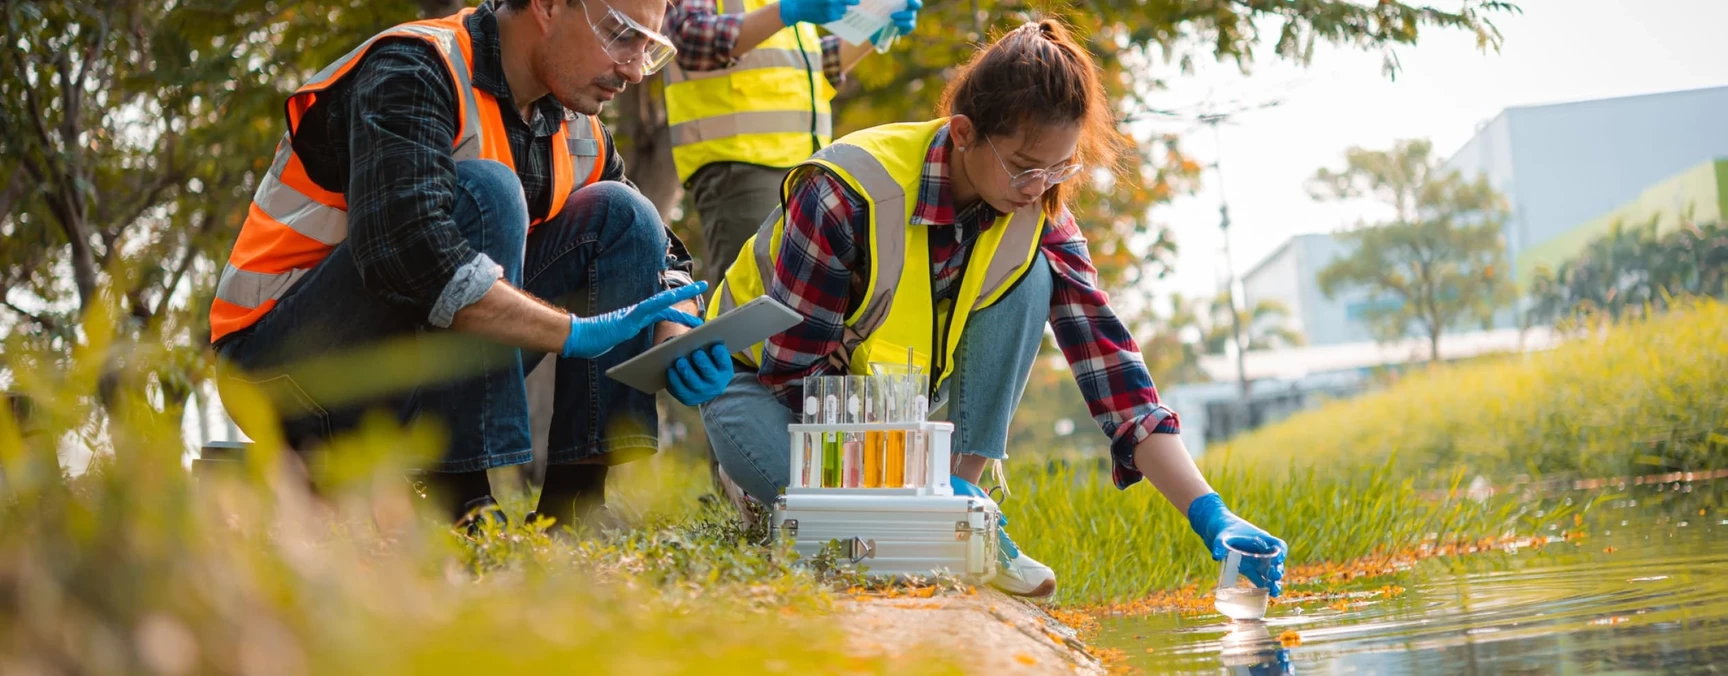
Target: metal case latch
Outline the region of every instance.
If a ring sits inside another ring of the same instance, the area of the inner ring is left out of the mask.
[[[866,558],[875,558],[876,550],[876,546],[874,540],[865,540],[855,537],[846,543],[847,555],[851,563],[857,563]]]

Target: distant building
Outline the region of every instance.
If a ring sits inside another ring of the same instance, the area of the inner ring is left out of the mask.
[[[1545,266],[1552,270],[1579,255],[1591,241],[1610,234],[1616,224],[1640,226],[1655,221],[1658,233],[1672,232],[1688,219],[1693,223],[1722,222],[1723,213],[1728,213],[1728,159],[1717,159],[1695,165],[1642,190],[1636,197],[1537,245],[1520,252],[1514,259],[1518,279],[1528,279],[1538,266]]]
[[[1511,213],[1506,229],[1509,259],[1516,260],[1522,254],[1636,198],[1649,187],[1708,160],[1728,156],[1728,126],[1722,119],[1728,108],[1728,86],[1616,98],[1508,108],[1480,128],[1444,165],[1469,177],[1485,176],[1490,184],[1507,197]]]
[[[1365,289],[1345,289],[1335,298],[1327,298],[1320,288],[1317,279],[1319,271],[1336,258],[1348,254],[1347,246],[1330,234],[1309,234],[1292,237],[1242,277],[1244,298],[1249,307],[1263,300],[1278,301],[1291,312],[1284,325],[1302,334],[1307,345],[1325,345],[1369,341],[1374,338],[1361,319],[1361,314],[1372,306],[1373,300]]]
[[[1508,108],[1480,128],[1443,166],[1473,178],[1479,175],[1506,196],[1510,212],[1505,230],[1508,260],[1514,263],[1514,281],[1523,281],[1537,263],[1553,265],[1581,249],[1592,238],[1606,232],[1615,219],[1641,222],[1663,210],[1671,220],[1680,208],[1693,207],[1699,220],[1717,219],[1728,206],[1728,164],[1713,161],[1728,156],[1728,125],[1719,120],[1728,107],[1728,86],[1620,98]],[[1309,345],[1321,346],[1370,341],[1373,337],[1361,317],[1377,303],[1362,289],[1346,290],[1333,299],[1320,292],[1316,277],[1332,260],[1347,253],[1346,245],[1330,234],[1296,235],[1243,275],[1244,299],[1250,306],[1262,299],[1278,299],[1293,313],[1287,324],[1302,333]],[[1516,315],[1508,309],[1495,316],[1494,327],[1517,326]]]

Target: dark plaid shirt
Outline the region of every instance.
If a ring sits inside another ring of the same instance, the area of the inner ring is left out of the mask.
[[[833,175],[817,169],[797,182],[788,201],[785,232],[772,280],[766,280],[769,294],[799,312],[806,321],[766,341],[759,376],[790,407],[802,378],[833,370],[828,356],[842,348],[844,322],[863,302],[864,281],[855,271],[868,270],[868,210],[863,198]],[[1180,432],[1176,414],[1160,403],[1158,392],[1132,336],[1110,305],[1108,295],[1096,286],[1096,274],[1085,240],[1072,214],[1065,208],[1048,220],[1039,245],[1054,279],[1048,323],[1097,424],[1111,440],[1115,484],[1122,489],[1142,479],[1133,462],[1133,449],[1150,434]],[[974,242],[1001,215],[982,201],[957,213],[953,201],[947,126],[936,134],[926,155],[918,194],[910,224],[929,228],[933,294],[939,299],[953,299]]]
[[[367,287],[393,301],[430,311],[458,269],[478,257],[451,219],[457,177],[452,152],[459,124],[460,99],[441,56],[422,39],[391,38],[378,41],[347,78],[320,95],[292,140],[310,178],[324,189],[347,194],[349,228],[348,241]],[[518,113],[503,72],[497,20],[489,2],[467,18],[466,26],[473,38],[472,85],[496,97],[532,220],[545,217],[552,200],[551,141],[567,111],[548,94],[532,104],[532,119],[525,122]],[[692,262],[681,241],[668,229],[668,285],[689,284]],[[607,154],[601,179],[626,182],[625,167],[607,130]]]
[[[667,14],[664,31],[678,50],[676,57],[679,67],[687,71],[710,71],[730,67],[735,61],[734,50],[743,22],[743,15],[719,13],[717,0],[679,0],[674,2]],[[821,37],[822,69],[825,77],[834,87],[840,87],[844,78],[840,55],[841,40],[836,36],[826,35]]]

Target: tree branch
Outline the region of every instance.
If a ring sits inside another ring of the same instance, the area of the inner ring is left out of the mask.
[[[180,261],[162,289],[162,293],[152,314],[152,318],[160,317],[166,312],[173,293],[197,257],[198,251],[197,241],[202,236],[210,232],[218,221],[216,202],[215,198],[210,198],[203,212],[203,218],[196,232],[188,236],[185,246],[185,250]]]
[[[29,320],[50,331],[54,331],[58,330],[58,324],[53,320],[24,310],[3,297],[0,297],[0,307],[4,307],[19,315],[24,318]]]

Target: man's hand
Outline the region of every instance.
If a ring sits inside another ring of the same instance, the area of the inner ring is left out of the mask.
[[[678,310],[672,306],[691,300],[707,290],[706,282],[697,282],[691,285],[661,292],[637,304],[609,312],[595,317],[585,318],[570,315],[570,331],[561,351],[562,357],[590,359],[600,356],[649,327],[664,322],[674,322],[694,327],[701,324],[701,319],[689,313]]]

